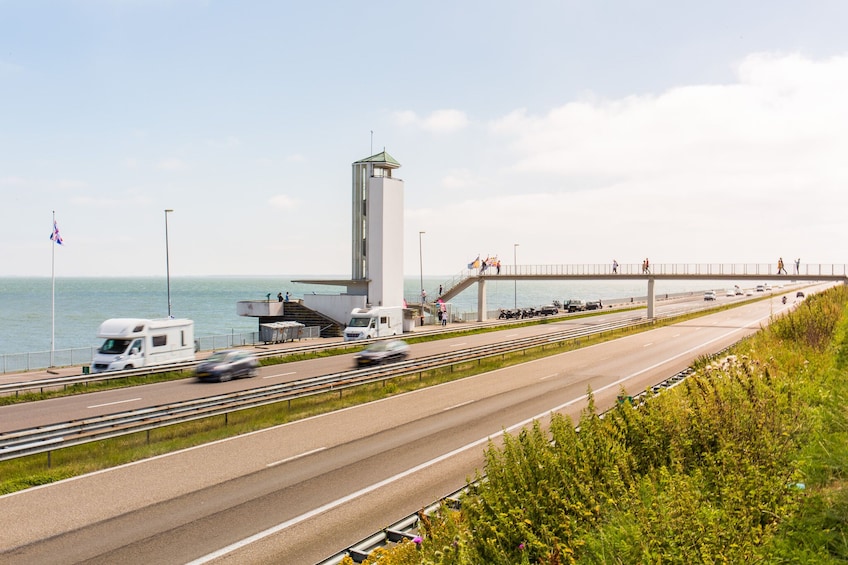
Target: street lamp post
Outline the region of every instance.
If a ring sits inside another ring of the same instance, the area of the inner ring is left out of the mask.
[[[517,276],[517,248],[520,244],[516,243],[514,245],[514,268],[515,272],[514,275]],[[517,309],[517,278],[514,281],[514,309]]]
[[[423,282],[423,264],[422,241],[422,236],[427,232],[423,231],[419,231],[419,252],[420,274],[420,285],[421,291],[420,296],[421,302],[420,319],[420,323],[423,327],[424,321],[424,302],[425,298]]]
[[[169,255],[168,226],[168,213],[173,212],[173,209],[165,209],[165,228],[166,250],[166,281],[167,289],[168,311],[168,318],[171,318],[171,308],[170,285]]]

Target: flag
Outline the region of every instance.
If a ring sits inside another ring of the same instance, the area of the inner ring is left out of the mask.
[[[59,232],[58,226],[56,221],[54,219],[54,227],[52,232],[50,235],[50,239],[59,245],[63,245],[63,240]]]

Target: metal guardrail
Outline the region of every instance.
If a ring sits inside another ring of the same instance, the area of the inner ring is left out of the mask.
[[[12,383],[0,383],[0,394],[17,394],[28,391],[62,388],[79,384],[83,384],[172,372],[177,372],[193,369],[200,361],[196,360],[164,365],[125,370],[67,376],[63,377],[59,376]],[[375,339],[299,345],[282,349],[265,350],[259,349],[253,352],[259,359],[309,353],[331,349],[358,349],[370,343],[384,338],[373,338]],[[475,323],[473,327],[459,328],[447,331],[454,332],[469,332],[484,328],[509,324],[531,324],[538,323],[546,318],[529,318],[518,320],[501,320],[493,319],[487,322]],[[412,334],[405,334],[405,338],[439,335],[444,336],[445,328],[435,326],[430,330],[419,330]],[[267,344],[262,342],[253,345],[260,347]]]
[[[54,367],[70,366],[90,364],[96,351],[97,346],[73,348],[22,353],[12,353],[0,354],[0,373],[9,373],[29,371]],[[259,339],[259,331],[195,337],[200,350],[204,351],[259,344],[263,342]]]
[[[97,350],[96,346],[62,349],[51,351],[42,351],[23,353],[12,353],[0,354],[0,374],[29,371],[57,367],[64,367],[90,364]],[[260,332],[256,331],[194,337],[199,351],[211,351],[236,347],[255,346],[267,343],[260,338]],[[320,326],[308,326],[301,328],[299,339],[320,338]]]
[[[643,318],[606,323],[586,328],[568,329],[552,333],[481,346],[400,362],[391,366],[352,370],[220,395],[55,424],[34,428],[0,433],[0,461],[10,460],[18,457],[45,452],[213,416],[328,392],[341,392],[349,388],[449,366],[460,363],[480,360],[549,344],[625,328],[631,328],[654,323]]]

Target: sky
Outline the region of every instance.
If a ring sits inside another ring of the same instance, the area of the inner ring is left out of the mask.
[[[351,163],[386,149],[402,166],[394,175],[404,180],[404,274],[457,275],[477,254],[526,265],[633,263],[774,263],[778,256],[807,263],[848,263],[844,242],[848,204],[848,4],[842,0],[659,1],[375,1],[0,0],[0,276],[166,276],[239,275],[351,275]],[[64,244],[50,241],[54,213]]]

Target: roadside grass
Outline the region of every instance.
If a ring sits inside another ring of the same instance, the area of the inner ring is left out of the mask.
[[[600,417],[591,401],[575,426],[566,416],[554,415],[548,430],[536,424],[516,434],[506,434],[501,448],[492,444],[487,451],[486,480],[471,485],[459,511],[444,505],[436,515],[422,518],[419,540],[379,552],[364,562],[385,565],[421,563],[457,564],[744,563],[846,563],[848,557],[848,328],[848,289],[842,285],[810,298],[717,361],[704,359],[695,366],[696,373],[677,386],[659,393],[637,408],[623,402]]]
[[[611,330],[590,336],[556,342],[520,351],[392,378],[385,381],[250,409],[243,410],[119,437],[0,462],[0,495],[111,467],[283,424],[316,415],[463,378],[596,344],[662,326],[700,317],[719,310],[734,308],[736,304],[655,321],[638,328]],[[35,400],[187,378],[187,373],[172,372],[150,377],[131,377],[118,386],[78,385],[67,389],[20,396]],[[471,333],[486,333],[530,324],[553,323],[557,319],[553,318],[409,338],[409,342],[431,341]],[[324,351],[265,358],[261,360],[263,366],[348,353],[351,349],[335,348]],[[601,313],[592,312],[585,316],[597,316]]]

